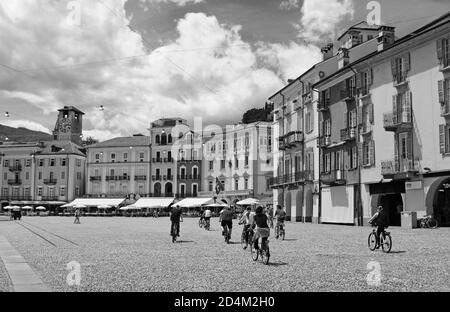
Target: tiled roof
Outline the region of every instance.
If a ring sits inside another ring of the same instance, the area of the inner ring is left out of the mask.
[[[47,155],[52,154],[56,155],[61,154],[72,154],[81,156],[85,156],[85,154],[82,150],[84,149],[71,141],[45,141],[47,142],[43,142],[43,148],[38,152],[41,154]]]
[[[132,137],[120,137],[116,138],[89,146],[88,148],[92,148],[113,147],[120,147],[141,146],[149,146],[150,144],[150,137],[148,136],[134,136]]]

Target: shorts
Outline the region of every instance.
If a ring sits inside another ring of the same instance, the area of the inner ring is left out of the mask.
[[[254,239],[256,240],[260,238],[266,238],[270,237],[270,229],[268,228],[258,228],[255,230],[255,234]]]
[[[232,229],[232,221],[222,221],[221,224],[222,228],[223,227],[227,226],[229,229]]]

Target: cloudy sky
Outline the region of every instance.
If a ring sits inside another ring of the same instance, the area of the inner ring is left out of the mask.
[[[267,98],[284,85],[286,80],[298,76],[320,59],[320,46],[335,39],[347,27],[366,19],[368,1],[351,0],[76,0],[0,0],[0,109],[10,114],[9,119],[0,114],[0,123],[16,127],[21,126],[48,132],[53,130],[57,109],[72,104],[86,113],[84,124],[85,134],[103,140],[116,136],[147,132],[150,122],[162,117],[183,117],[191,121],[194,117],[202,117],[204,125],[234,123],[240,120],[246,109],[263,106]],[[397,27],[397,35],[402,36],[448,11],[448,0],[381,0],[381,19],[383,23]],[[101,104],[106,108],[103,112],[98,109]]]

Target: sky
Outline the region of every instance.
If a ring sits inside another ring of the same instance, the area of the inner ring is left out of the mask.
[[[151,122],[163,117],[202,118],[203,126],[233,124],[239,122],[247,109],[263,107],[268,97],[284,86],[287,80],[297,77],[321,59],[320,47],[335,40],[347,28],[367,18],[369,1],[351,0],[17,0],[0,0],[0,124],[48,132],[53,130],[58,109],[64,106],[74,106],[84,112],[84,136],[102,140],[139,133],[147,134]],[[380,0],[381,22],[396,27],[396,36],[401,37],[449,11],[449,0]],[[105,110],[98,110],[101,104]]]

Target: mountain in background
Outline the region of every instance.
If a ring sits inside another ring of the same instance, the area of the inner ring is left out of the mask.
[[[0,142],[30,142],[49,141],[53,139],[52,135],[43,132],[35,131],[20,127],[21,128],[16,128],[5,126],[0,124]],[[5,139],[8,138],[8,140]]]

